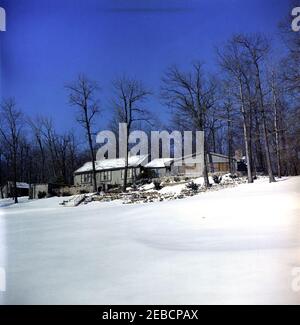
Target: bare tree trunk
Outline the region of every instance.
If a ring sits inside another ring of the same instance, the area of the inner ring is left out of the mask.
[[[206,157],[208,156],[208,159],[210,168],[210,172],[213,173],[215,172],[213,161],[213,159],[211,154],[208,150]]]
[[[215,135],[216,129],[215,131],[214,125],[211,129],[212,136],[213,146],[213,152],[216,152],[216,133]]]
[[[252,120],[253,116],[252,109],[252,105],[250,97],[251,96],[250,89],[247,82],[248,93],[249,99],[249,124],[248,128],[249,142],[249,153],[251,161],[251,167],[252,177],[254,180],[254,165],[253,148],[252,144],[253,142],[253,135]]]
[[[125,161],[124,175],[123,184],[123,191],[126,192],[127,186],[128,170],[128,166],[129,144],[128,145],[129,139],[129,127],[127,127],[126,134],[126,144]]]
[[[255,159],[257,160],[256,171],[257,169],[257,165],[264,171],[265,171],[265,167],[263,151],[261,141],[261,132],[259,123],[257,106],[255,104],[254,107],[254,118],[253,122],[254,124],[253,129],[254,133],[254,137],[253,141],[254,143]]]
[[[52,174],[55,179],[57,178],[56,164],[55,153],[53,134],[52,125],[51,126],[51,121],[47,120],[46,119],[43,123],[45,127],[46,131],[45,130],[45,135],[47,142],[48,147],[50,152],[51,162],[51,166]]]
[[[288,175],[289,165],[289,161],[287,153],[287,144],[285,132],[280,132],[280,139],[281,147],[282,165],[282,169],[283,175]]]
[[[277,99],[275,87],[274,83],[272,83],[273,100],[274,118],[275,139],[276,146],[277,162],[277,174],[278,178],[281,178],[281,161],[280,142],[279,129],[278,124],[279,124],[277,103]]]
[[[41,182],[44,183],[45,183],[45,163],[46,161],[44,149],[42,143],[43,142],[39,139],[38,138],[38,143],[41,154],[42,161],[41,176]]]
[[[247,167],[248,183],[253,183],[252,166],[251,164],[252,160],[251,154],[250,152],[249,139],[247,121],[247,116],[245,108],[245,103],[243,89],[242,85],[242,81],[241,79],[239,80],[240,84],[240,90],[241,110],[243,118],[243,129],[244,135],[245,149],[246,153]]]
[[[262,117],[262,121],[263,135],[265,150],[267,166],[269,178],[270,183],[271,182],[275,182],[275,179],[273,173],[271,161],[268,136],[266,121],[266,118],[263,100],[263,95],[261,86],[259,68],[257,63],[255,64],[256,70],[256,80],[259,99],[260,109]]]
[[[230,107],[227,107],[227,135],[228,151],[229,163],[229,171],[232,175],[233,171],[233,167],[232,160],[231,158],[233,157],[232,142],[232,123],[230,113]]]
[[[98,191],[97,186],[96,170],[95,159],[95,154],[93,146],[92,138],[91,129],[88,117],[87,109],[85,109],[86,126],[88,137],[89,146],[90,150],[90,153],[92,161],[92,165],[93,183],[93,191],[96,192]]]
[[[255,158],[253,154],[253,105],[254,107],[253,102],[252,96],[250,83],[248,78],[245,75],[245,80],[247,92],[247,96],[249,108],[249,125],[248,129],[249,141],[249,153],[251,161],[251,165],[252,177],[253,179],[256,178],[256,169]],[[255,109],[254,112],[255,114]]]
[[[266,154],[267,165],[269,177],[269,181],[271,182],[275,182],[275,180],[272,169],[270,154],[268,137],[266,123],[265,113],[263,111],[263,128],[264,142]]]
[[[209,179],[208,174],[208,168],[207,155],[209,154],[207,148],[207,142],[205,138],[205,134],[204,136],[204,168],[203,172],[204,182],[205,187],[208,188],[210,187]]]
[[[33,197],[31,197],[32,189],[32,156],[29,151],[29,148],[28,150],[29,165],[28,167],[29,171],[28,169],[28,175],[29,191],[29,199]]]
[[[0,192],[2,200],[4,197],[3,189],[2,184],[3,181],[2,176],[2,155],[0,151]]]
[[[14,194],[14,199],[16,205],[18,202],[17,184],[17,154],[15,150],[14,149],[13,156],[13,178]]]

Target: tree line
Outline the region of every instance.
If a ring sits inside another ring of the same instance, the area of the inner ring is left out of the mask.
[[[252,184],[258,172],[267,174],[271,183],[275,181],[275,176],[298,175],[300,171],[299,157],[300,151],[300,40],[297,34],[282,28],[282,37],[285,48],[283,55],[279,57],[273,54],[271,42],[263,34],[235,35],[216,49],[216,61],[217,73],[208,72],[203,62],[194,61],[187,70],[176,65],[170,66],[162,77],[159,97],[171,115],[168,129],[205,131],[204,149],[206,153],[212,151],[222,153],[232,157],[239,148],[247,163],[247,172],[248,182]],[[42,116],[31,118],[25,116],[14,99],[5,99],[1,102],[0,119],[0,181],[2,197],[2,186],[9,180],[15,182],[42,183],[50,182],[64,184],[72,184],[74,171],[83,163],[89,160],[93,162],[93,187],[97,191],[95,156],[95,129],[98,116],[103,110],[99,102],[101,94],[98,84],[84,75],[80,75],[76,80],[66,85],[66,94],[69,98],[70,106],[76,110],[77,121],[84,131],[87,138],[82,142],[74,130],[69,130],[62,134],[57,131],[51,118]],[[135,128],[159,128],[159,124],[154,117],[154,110],[147,106],[151,96],[157,96],[139,80],[125,76],[113,81],[112,106],[115,112],[108,128],[117,132],[116,124],[127,123],[127,145],[125,157],[124,190],[127,184],[128,154],[129,148],[128,141],[129,133]],[[205,186],[209,187],[208,172],[210,162],[205,154],[204,165]]]

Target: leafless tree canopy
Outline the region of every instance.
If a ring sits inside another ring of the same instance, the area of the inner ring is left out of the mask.
[[[169,68],[162,80],[162,97],[168,106],[173,109],[173,122],[178,125],[181,129],[186,129],[204,131],[207,135],[211,119],[210,120],[211,114],[216,103],[216,83],[205,75],[203,67],[201,63],[195,63],[191,66],[191,70],[187,72],[182,71],[176,66]],[[204,161],[205,165],[205,182],[206,186],[209,186],[206,153]],[[207,148],[207,136],[205,138],[205,142],[204,147]]]
[[[142,82],[134,79],[130,79],[126,77],[118,79],[113,82],[114,93],[113,104],[115,111],[115,116],[118,122],[123,123],[127,123],[129,131],[131,130],[135,122],[143,122],[150,123],[152,118],[150,111],[147,107],[147,98],[152,94],[142,83]]]
[[[77,121],[85,130],[91,158],[93,170],[93,183],[94,191],[97,192],[98,191],[96,174],[96,167],[95,162],[96,158],[95,151],[93,143],[93,131],[92,129],[95,118],[99,112],[99,103],[96,98],[96,94],[99,88],[96,82],[89,80],[85,75],[79,75],[78,79],[74,82],[66,86],[69,91],[69,97],[70,105],[76,107],[78,111]]]
[[[170,115],[171,124],[163,126],[171,131],[174,127],[180,130],[200,130],[205,132],[205,152],[214,151],[232,156],[237,152],[244,157],[249,182],[253,182],[259,173],[269,175],[270,182],[274,181],[274,176],[291,175],[298,175],[300,171],[299,157],[300,149],[300,46],[299,33],[294,33],[283,23],[280,30],[285,50],[280,57],[272,52],[272,42],[261,34],[243,35],[234,35],[216,50],[216,65],[218,72],[213,75],[207,71],[204,64],[197,62],[192,63],[185,70],[175,65],[170,66],[162,76],[160,84],[161,91],[158,95],[150,92],[142,81],[133,78],[123,77],[112,81],[112,91],[109,95],[112,99],[113,116],[105,116],[106,124],[118,133],[118,123],[122,122],[127,124],[128,130],[126,137],[124,191],[127,184],[128,154],[129,149],[128,142],[129,133],[136,128],[142,128],[147,131],[151,128],[161,129],[161,124],[155,119],[149,99],[154,98],[165,104],[166,110]],[[86,161],[93,161],[93,188],[97,192],[97,185],[95,167],[95,131],[99,131],[96,122],[100,112],[99,98],[100,90],[96,82],[83,75],[79,75],[77,79],[66,86],[70,105],[74,110],[77,122],[85,132],[86,140],[80,142],[75,128],[62,133],[58,132],[51,118],[43,116],[27,117],[21,112],[22,103],[16,103],[14,99],[6,99],[1,102],[0,119],[0,195],[6,181],[36,183],[52,182],[63,184],[73,184],[73,171]],[[205,183],[208,187],[208,167],[210,163],[205,156]]]
[[[17,109],[16,104],[14,99],[9,99],[4,101],[1,107],[2,108],[0,118],[1,123],[0,128],[0,134],[5,147],[6,146],[8,150],[8,158],[10,159],[12,168],[12,174],[14,185],[14,195],[15,203],[19,202],[18,201],[16,190],[16,186],[18,175],[17,161],[18,157],[17,157],[22,138],[23,119],[23,115],[21,111]]]
[[[113,86],[114,93],[113,102],[114,114],[113,121],[115,124],[122,123],[126,123],[127,125],[126,145],[125,152],[126,152],[125,157],[124,181],[123,188],[126,192],[127,182],[128,158],[129,145],[128,142],[129,138],[129,134],[132,130],[135,124],[138,123],[140,124],[144,123],[152,125],[152,116],[150,111],[146,106],[148,97],[151,95],[151,92],[144,86],[142,82],[135,79],[131,79],[127,77],[123,77],[114,81]]]

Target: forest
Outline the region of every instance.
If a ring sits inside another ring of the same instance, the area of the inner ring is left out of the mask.
[[[205,133],[205,150],[234,156],[238,149],[247,161],[247,175],[249,184],[254,181],[257,173],[268,175],[270,182],[276,181],[274,176],[299,175],[300,171],[300,42],[299,33],[293,32],[289,26],[282,24],[280,34],[283,49],[281,54],[274,54],[272,41],[261,34],[242,34],[234,35],[215,50],[215,62],[218,72],[212,74],[201,60],[190,62],[190,69],[183,69],[178,65],[172,63],[158,81],[160,85],[160,93],[153,93],[146,85],[148,80],[138,80],[130,77],[130,72],[121,78],[111,81],[113,91],[111,95],[115,116],[107,122],[107,129],[114,131],[119,122],[127,123],[129,132],[134,129],[157,130],[162,128],[170,130],[199,130]],[[37,107],[37,116],[26,116],[22,110],[22,103],[16,98],[3,98],[1,102],[0,117],[0,188],[8,181],[34,183],[54,183],[71,185],[73,181],[73,172],[86,161],[95,161],[97,147],[95,140],[97,130],[97,120],[102,112],[101,96],[104,89],[100,90],[101,80],[94,81],[81,73],[76,81],[66,81],[65,92],[70,104],[70,109],[74,109],[74,129],[58,133],[50,115],[45,117]],[[162,101],[170,117],[168,123],[159,121],[147,103],[152,96]],[[75,132],[78,125],[86,135],[84,139]],[[206,186],[209,180],[206,174]]]

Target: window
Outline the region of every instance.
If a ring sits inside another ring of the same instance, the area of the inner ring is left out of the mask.
[[[193,163],[195,164],[186,164],[182,165],[184,166],[186,170],[193,169],[195,169],[197,165],[198,164]]]
[[[218,162],[220,163],[216,163],[212,164],[214,165],[214,171],[217,172],[229,172],[229,163],[225,162]]]
[[[90,174],[82,174],[81,177],[81,183],[84,184],[91,184],[92,180],[92,175]]]
[[[102,171],[100,174],[100,181],[103,182],[110,181],[111,179],[111,171]]]
[[[132,169],[128,169],[127,172],[127,177],[128,179],[132,178]],[[121,170],[121,178],[124,179],[125,170]]]

